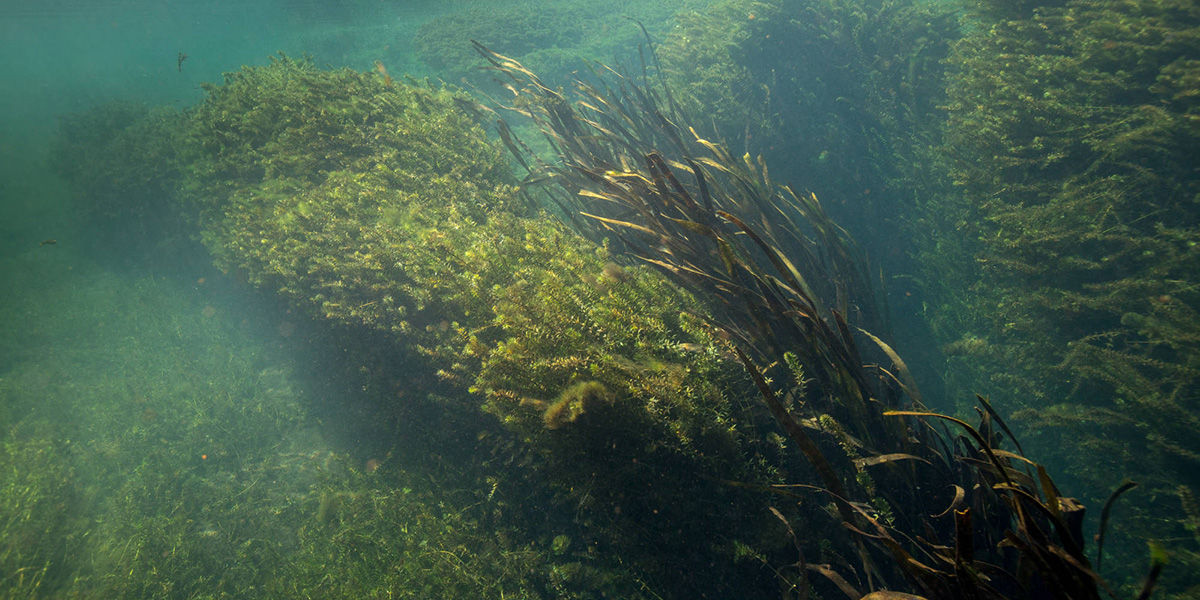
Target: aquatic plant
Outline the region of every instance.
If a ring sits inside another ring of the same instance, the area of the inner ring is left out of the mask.
[[[813,585],[808,572],[819,573],[849,597],[861,597],[860,589],[894,589],[905,584],[929,598],[999,598],[1046,594],[1062,597],[1098,598],[1102,582],[1083,553],[1082,505],[1062,495],[1042,467],[1019,453],[999,449],[1002,437],[1015,438],[987,401],[979,397],[981,426],[926,411],[905,364],[885,342],[865,331],[855,336],[844,310],[824,308],[830,300],[814,294],[809,283],[822,278],[843,294],[853,280],[854,266],[844,234],[821,211],[815,197],[804,198],[771,184],[761,163],[733,159],[724,148],[695,135],[666,88],[615,74],[599,86],[577,81],[575,103],[516,61],[477,44],[477,49],[511,83],[517,98],[508,109],[534,121],[559,155],[554,162],[543,162],[515,142],[501,121],[502,134],[533,182],[547,181],[582,204],[595,229],[616,235],[627,253],[654,266],[708,302],[712,317],[701,317],[744,366],[769,411],[810,465],[803,483],[762,487],[795,499],[805,491],[831,503],[826,512],[771,508],[790,534],[798,560],[776,571],[789,593],[807,596]],[[861,359],[858,340],[869,341],[891,362],[894,372]],[[955,490],[942,514],[929,516],[930,490]],[[810,562],[806,555],[847,564],[846,555],[857,557],[857,568],[844,570]],[[937,418],[959,426],[965,435],[954,436],[929,426]],[[786,235],[771,225],[781,220],[798,229]],[[824,546],[806,543],[817,530],[826,537]],[[781,243],[776,239],[804,231],[812,235]],[[833,305],[847,305],[840,293]]]
[[[681,327],[678,311],[690,303],[686,296],[643,269],[622,269],[609,259],[607,250],[572,234],[555,221],[521,216],[529,211],[518,202],[498,153],[450,94],[397,85],[389,88],[371,73],[324,72],[282,57],[271,64],[232,75],[194,115],[190,128],[196,154],[190,185],[203,237],[222,267],[241,270],[252,283],[278,290],[316,316],[394,334],[395,343],[426,355],[446,379],[488,390],[503,386],[516,396],[551,400],[583,373],[622,389],[641,379],[677,375],[698,383],[703,378],[683,367],[703,355],[677,347],[695,340]],[[375,133],[361,133],[358,123],[383,118]],[[541,362],[539,356],[560,367],[542,366],[536,375],[529,371]],[[403,93],[416,105],[397,110]]]
[[[461,290],[485,300],[487,309],[433,326],[444,331],[445,343],[419,347],[442,381],[480,399],[483,410],[497,418],[520,442],[502,451],[538,474],[554,493],[547,501],[570,512],[600,553],[619,557],[658,583],[653,587],[674,590],[725,589],[747,584],[750,573],[725,571],[726,583],[709,576],[680,577],[689,567],[712,557],[713,546],[744,534],[732,519],[713,523],[702,544],[692,529],[679,526],[713,510],[714,496],[736,504],[741,494],[704,478],[718,464],[750,481],[770,478],[769,467],[744,460],[755,448],[745,446],[738,415],[739,398],[724,391],[727,379],[742,379],[737,368],[717,348],[713,337],[684,312],[698,308],[693,300],[659,274],[639,265],[618,266],[608,250],[573,233],[554,219],[494,214],[487,224],[472,229],[464,252],[471,254],[471,267],[456,274]],[[652,539],[657,552],[641,552]],[[697,490],[681,497],[681,489]]]
[[[838,221],[864,239],[872,239],[876,258],[903,267],[908,232],[899,216],[915,207],[915,188],[928,177],[927,156],[934,129],[926,124],[939,122],[937,107],[944,96],[941,62],[958,33],[956,11],[951,5],[895,0],[856,2],[837,0],[726,0],[700,10],[682,12],[677,25],[656,49],[664,73],[682,104],[699,118],[692,123],[706,138],[718,140],[733,149],[763,156],[778,181],[790,182],[815,192]]]
[[[744,151],[763,156],[774,180],[816,193],[828,213],[860,241],[878,269],[875,299],[891,308],[888,323],[867,327],[888,338],[909,358],[915,376],[929,392],[940,393],[943,368],[924,315],[944,290],[937,287],[943,274],[961,270],[947,236],[935,236],[928,221],[950,218],[946,212],[922,213],[923,200],[950,187],[944,172],[937,169],[945,93],[944,66],[950,43],[961,35],[959,8],[953,4],[895,0],[867,1],[726,0],[695,11],[682,12],[674,29],[655,48],[663,73],[681,105],[696,117],[690,121],[703,137],[723,143],[736,155]],[[916,260],[916,248],[940,248]]]
[[[287,298],[293,306],[340,331],[364,374],[385,378],[378,356],[399,354],[419,378],[395,404],[439,406],[443,424],[470,423],[477,433],[474,464],[491,466],[490,491],[473,496],[490,526],[541,518],[550,554],[564,528],[589,540],[574,561],[551,560],[549,590],[584,585],[632,571],[658,588],[690,593],[775,584],[759,575],[802,556],[798,568],[781,567],[786,586],[867,589],[908,584],[932,597],[946,597],[964,584],[996,597],[1034,588],[1095,592],[1072,517],[1079,512],[1026,459],[1000,450],[995,416],[986,403],[983,424],[958,437],[936,435],[921,419],[920,400],[903,361],[880,339],[853,329],[877,319],[869,282],[852,244],[813,197],[775,186],[761,162],[736,156],[689,131],[666,90],[625,80],[579,87],[584,103],[576,107],[512,60],[485,53],[521,89],[518,108],[541,124],[563,164],[542,164],[501,124],[501,139],[535,181],[545,176],[568,192],[554,197],[565,216],[583,199],[587,214],[572,217],[591,240],[536,212],[531,189],[517,191],[499,151],[478,125],[483,112],[461,95],[367,73],[327,71],[284,57],[228,75],[188,117],[183,155],[190,165],[180,202],[221,266]],[[397,534],[379,503],[403,502],[404,492],[385,488],[366,495],[334,484],[303,497],[317,524],[351,530],[334,552],[400,559],[380,540]],[[463,539],[452,526],[446,551],[429,557],[412,547],[414,565],[452,555],[464,562],[477,556],[456,550],[469,543],[502,550],[479,560],[518,566],[531,541]],[[180,580],[198,581],[235,540],[214,527],[213,547],[189,546],[175,567]],[[139,478],[134,500],[182,485],[190,498],[218,492],[219,480]],[[138,525],[151,558],[160,540],[186,542],[187,525],[168,518]],[[260,506],[267,520],[279,500],[254,487],[254,494],[226,495],[214,506]],[[943,491],[934,501],[970,512],[929,519],[929,490]],[[177,457],[149,455],[147,473],[178,470]],[[788,531],[820,532],[824,542],[789,545]],[[507,429],[487,428],[475,420],[480,405]],[[1007,554],[996,548],[1007,526],[1019,551]],[[253,572],[237,572],[221,585],[252,586]],[[1007,579],[1027,569],[1041,570],[1042,580]],[[975,537],[965,535],[967,517],[986,524]],[[764,498],[783,498],[776,514],[764,509]],[[369,526],[354,529],[354,515],[372,515]]]
[[[507,168],[478,125],[455,107],[455,94],[409,83],[388,84],[378,73],[318,70],[309,63],[280,56],[267,65],[229,74],[223,86],[211,86],[209,99],[188,116],[189,164],[185,200],[204,241],[222,269],[239,272],[256,285],[278,290],[316,316],[403,334],[419,335],[427,324],[441,321],[439,314],[469,313],[468,308],[438,308],[446,299],[434,284],[456,267],[451,245],[442,240],[485,220],[488,211],[514,201],[512,188],[504,183]]]
[[[530,598],[646,597],[633,575],[598,558],[585,540],[554,546],[555,535],[578,536],[566,525],[545,532],[494,517],[518,502],[504,490],[449,470],[431,468],[432,450],[407,464],[391,458],[373,472],[334,440],[336,426],[351,426],[347,398],[339,415],[323,415],[294,339],[286,349],[257,337],[241,321],[254,295],[230,297],[158,277],[119,277],[98,269],[62,269],[49,278],[43,268],[17,280],[20,290],[5,290],[7,310],[0,315],[0,326],[25,340],[22,354],[6,354],[6,374],[0,381],[0,494],[0,595],[6,598],[263,596],[268,597],[462,597],[476,594]],[[44,299],[70,289],[51,308]],[[209,315],[201,307],[216,302],[221,310]],[[282,312],[266,311],[262,317],[284,317]]]
[[[37,598],[45,591],[54,589],[71,572],[70,560],[85,546],[76,533],[87,525],[79,515],[82,493],[71,485],[75,468],[64,448],[53,440],[53,429],[38,423],[17,423],[15,419],[5,418],[7,429],[0,441],[0,464],[5,465],[0,481],[0,498],[4,499],[0,517],[0,589],[8,597]]]
[[[383,79],[378,73],[329,72],[281,56],[269,65],[235,72],[189,115],[189,170],[183,199],[218,265],[284,297],[299,310],[330,325],[372,390],[394,390],[395,364],[417,374],[390,398],[395,413],[426,403],[480,430],[479,453],[507,455],[520,466],[488,475],[570,513],[607,558],[621,556],[667,587],[729,585],[752,580],[755,567],[739,577],[681,578],[685,565],[708,561],[713,546],[742,535],[735,520],[712,527],[704,545],[673,519],[707,513],[715,496],[736,504],[745,493],[701,477],[714,464],[746,481],[767,481],[773,469],[763,461],[746,461],[758,442],[747,447],[733,416],[741,400],[722,391],[724,381],[745,376],[690,313],[698,311],[694,299],[648,267],[618,264],[606,246],[573,233],[561,222],[537,213],[516,190],[499,150],[487,140],[461,95]],[[677,557],[671,561],[637,551],[650,538]],[[573,420],[551,410],[556,400],[574,400]],[[480,425],[476,416],[492,414],[510,433]],[[678,501],[679,490],[692,488],[698,503]],[[585,381],[607,393],[578,396]],[[539,481],[521,490],[517,477]]]
[[[1195,442],[1200,347],[1196,342],[1197,297],[1193,275],[1200,267],[1200,216],[1195,205],[1200,189],[1194,150],[1200,142],[1195,87],[1200,59],[1200,13],[1193,2],[1124,2],[983,3],[952,54],[945,153],[958,197],[932,203],[932,210],[955,215],[944,227],[962,227],[978,266],[956,278],[972,292],[938,311],[951,359],[954,388],[990,392],[999,404],[1016,408],[1023,426],[1054,460],[1070,465],[1093,499],[1102,497],[1114,474],[1136,476],[1144,486],[1131,502],[1143,507],[1121,522],[1140,534],[1160,538],[1180,538],[1182,519],[1171,492],[1180,485],[1197,490],[1200,452]],[[1057,441],[1065,436],[1076,441],[1068,449]],[[1160,517],[1172,513],[1180,516],[1173,525]]]
[[[435,18],[422,26],[412,41],[417,55],[438,77],[454,83],[462,81],[490,89],[491,80],[482,69],[486,64],[472,49],[470,42],[476,40],[516,57],[535,68],[547,78],[567,80],[572,72],[586,69],[587,59],[619,57],[623,60],[636,58],[627,51],[636,46],[640,31],[629,19],[638,20],[654,32],[668,31],[674,12],[705,3],[695,0],[622,0],[599,3],[582,0],[523,0],[485,5],[471,5]]]

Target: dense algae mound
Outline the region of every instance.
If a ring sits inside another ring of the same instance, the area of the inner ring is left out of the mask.
[[[700,477],[710,469],[748,481],[770,481],[774,469],[744,458],[761,450],[734,425],[735,401],[721,383],[744,380],[739,366],[717,350],[710,332],[686,312],[702,312],[694,299],[644,267],[619,266],[607,250],[531,209],[517,192],[499,151],[460,104],[468,100],[454,92],[387,80],[372,73],[319,70],[304,62],[278,57],[267,67],[247,68],[229,75],[187,119],[183,204],[219,266],[289,299],[295,307],[344,331],[381,332],[388,350],[424,364],[431,377],[408,394],[434,391],[447,410],[492,413],[519,440],[562,504],[580,510],[581,526],[593,540],[676,585],[673,563],[689,564],[733,544],[723,536],[755,537],[732,518],[705,529],[711,544],[696,544],[695,532],[678,524],[746,494]],[[678,557],[666,562],[635,550],[651,538]]]
[[[379,76],[351,71],[320,71],[308,63],[280,57],[270,65],[229,74],[224,85],[209,87],[209,98],[189,115],[186,134],[189,145],[183,203],[193,213],[203,240],[221,268],[240,272],[253,284],[282,292],[309,312],[329,319],[397,332],[410,332],[412,319],[429,321],[425,305],[434,295],[425,285],[437,277],[436,264],[445,262],[445,244],[437,241],[448,232],[471,229],[485,221],[490,210],[513,200],[514,188],[505,184],[506,166],[479,127],[454,106],[454,94],[413,85],[387,82]],[[435,294],[439,302],[453,302],[443,294]]]

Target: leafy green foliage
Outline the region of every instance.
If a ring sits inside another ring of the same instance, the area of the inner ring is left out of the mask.
[[[391,88],[374,76],[345,71],[328,73],[281,57],[269,66],[235,73],[193,116],[190,130],[198,153],[195,171],[189,178],[205,240],[223,266],[242,269],[253,283],[277,289],[312,313],[336,321],[390,332],[401,345],[423,350],[445,379],[483,391],[490,410],[528,435],[543,428],[543,406],[579,380],[599,380],[638,410],[693,413],[712,400],[723,402],[705,378],[721,368],[695,327],[685,331],[679,313],[695,304],[653,272],[613,264],[604,251],[548,219],[524,217],[513,211],[512,187],[504,185],[503,164],[477,127],[451,103],[449,94],[414,88]],[[689,430],[707,419],[692,418],[693,423],[672,425],[686,445]]]
[[[467,229],[484,221],[487,212],[513,201],[513,188],[505,183],[506,165],[470,117],[456,108],[453,93],[386,81],[376,75],[348,71],[319,71],[310,64],[280,57],[269,65],[228,75],[226,85],[210,88],[210,98],[189,117],[188,133],[191,143],[186,197],[196,214],[202,238],[222,268],[242,271],[252,283],[278,290],[316,316],[398,333],[418,331],[436,315],[466,311],[441,307],[440,285],[450,271],[464,267],[442,239],[449,231]]]
[[[679,578],[689,565],[713,555],[727,539],[756,535],[738,519],[718,518],[706,529],[707,543],[698,543],[693,532],[671,524],[706,512],[714,497],[742,503],[744,495],[701,477],[714,471],[751,481],[770,480],[774,472],[767,464],[745,459],[760,452],[740,428],[747,426],[743,402],[728,390],[745,380],[701,323],[681,311],[698,309],[696,302],[656,272],[640,267],[618,266],[606,250],[566,230],[558,221],[496,214],[486,223],[465,231],[451,242],[468,263],[451,273],[442,293],[475,307],[469,314],[452,315],[426,328],[440,342],[419,347],[443,381],[483,397],[482,408],[515,434],[523,447],[505,451],[525,458],[555,492],[552,502],[575,512],[578,525],[608,553],[616,554],[672,589],[701,589],[724,584],[705,577]],[[642,553],[648,539],[672,556],[668,561],[660,552]],[[681,490],[690,490],[700,505],[680,499]]]
[[[204,239],[222,266],[243,270],[251,282],[281,291],[308,311],[333,321],[391,332],[402,345],[422,348],[445,377],[482,390],[489,398],[489,410],[506,419],[516,415],[521,398],[545,403],[580,378],[597,380],[644,403],[687,406],[686,398],[712,397],[713,392],[695,393],[712,367],[690,370],[705,353],[679,349],[681,344],[696,344],[693,333],[682,331],[678,314],[691,304],[687,297],[650,272],[612,264],[606,253],[552,221],[519,216],[498,155],[469,117],[454,106],[450,93],[384,84],[377,76],[346,71],[323,72],[282,57],[267,66],[232,74],[193,115],[189,128],[197,155],[189,181]],[[542,429],[541,412],[533,411],[527,424]],[[502,395],[517,400],[512,406],[497,400]],[[654,399],[677,392],[684,397]]]
[[[1200,14],[1195,3],[1149,0],[1133,2],[1072,2],[1013,10],[986,9],[953,52],[946,151],[950,172],[962,196],[959,223],[975,241],[979,268],[970,298],[961,301],[961,339],[949,345],[957,390],[969,387],[1021,408],[1027,426],[1059,438],[1067,427],[1077,444],[1067,448],[1045,440],[1099,498],[1121,473],[1137,476],[1163,499],[1180,483],[1197,490],[1200,452],[1194,441],[1200,397],[1200,349],[1195,325],[1200,302],[1193,275],[1200,270],[1200,181],[1195,170],[1200,124],[1195,84],[1200,70]],[[1160,537],[1176,537],[1178,532],[1143,513],[1124,522]],[[1156,510],[1178,512],[1163,503]]]

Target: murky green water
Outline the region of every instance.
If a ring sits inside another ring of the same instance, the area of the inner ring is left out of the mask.
[[[62,2],[0,7],[0,389],[0,598],[302,598],[652,598],[839,597],[888,588],[940,598],[873,542],[840,525],[882,526],[943,578],[985,573],[996,598],[1060,591],[1037,577],[1011,580],[961,551],[973,534],[979,561],[1014,561],[1015,551],[996,550],[992,533],[1028,528],[992,510],[1007,491],[976,441],[881,413],[920,405],[979,424],[975,393],[987,396],[1023,449],[988,416],[988,444],[1044,464],[1062,494],[1088,505],[1078,533],[1048,532],[1045,543],[1107,579],[1119,597],[1138,595],[1152,564],[1165,564],[1154,597],[1194,597],[1200,556],[1199,211],[1200,9],[1188,1],[1026,3],[690,2]],[[1061,516],[1071,511],[1020,457],[1001,455],[1018,480]],[[1125,479],[1140,483],[1112,503],[1102,558],[1097,551],[1101,507]],[[967,535],[948,507],[959,484],[977,526]],[[539,89],[507,57],[541,76]],[[577,122],[553,111],[576,102]],[[850,502],[834,502],[835,479]]]

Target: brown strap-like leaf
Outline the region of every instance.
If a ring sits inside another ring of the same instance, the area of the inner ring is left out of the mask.
[[[860,468],[868,466],[873,466],[886,463],[905,460],[917,460],[929,464],[933,464],[921,457],[905,453],[891,453],[855,459],[853,462],[856,467]]]
[[[950,505],[943,511],[935,515],[931,515],[931,518],[939,518],[949,513],[957,508],[962,503],[965,498],[965,489],[957,485],[952,485],[955,489],[955,496]]]
[[[824,576],[832,582],[844,593],[852,600],[858,600],[863,597],[860,593],[839,574],[830,567],[832,566],[825,564],[809,564],[808,568]]]
[[[892,591],[883,590],[869,593],[859,600],[927,600],[922,596]]]
[[[906,394],[910,396],[917,404],[920,408],[924,406],[923,400],[915,381],[905,362],[902,359],[890,346],[881,339],[867,331],[861,328],[857,328],[859,332],[863,334],[873,341],[888,357],[895,365],[902,383],[901,384]]]

